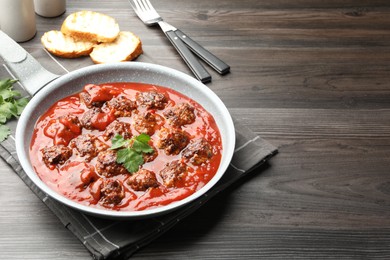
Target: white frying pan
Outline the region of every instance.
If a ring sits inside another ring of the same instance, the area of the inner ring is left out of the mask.
[[[232,158],[235,145],[235,133],[233,121],[226,107],[216,94],[203,84],[190,76],[173,69],[157,65],[138,62],[130,62],[95,65],[76,70],[62,76],[55,75],[47,71],[30,55],[24,49],[0,30],[0,54],[4,59],[9,67],[29,93],[33,96],[19,119],[16,132],[16,143],[17,155],[24,170],[30,179],[44,192],[58,201],[83,212],[105,218],[128,219],[143,218],[160,215],[169,212],[190,202],[199,197],[215,185],[225,172]],[[29,148],[34,125],[40,116],[56,101],[70,95],[81,91],[86,84],[99,84],[109,82],[136,82],[154,84],[171,88],[193,99],[203,106],[214,118],[219,128],[221,134],[223,147],[221,164],[216,174],[209,183],[192,195],[180,201],[162,207],[140,211],[118,211],[99,209],[79,204],[65,197],[50,189],[36,174],[30,162],[29,155]]]

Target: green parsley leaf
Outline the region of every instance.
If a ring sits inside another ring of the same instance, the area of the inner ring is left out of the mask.
[[[13,84],[17,82],[17,80],[7,79],[3,80],[0,80],[0,96],[5,100],[19,96],[20,96],[20,92],[12,89],[13,85]]]
[[[4,116],[6,119],[10,119],[13,116],[17,117],[17,109],[15,105],[13,103],[2,100],[0,100],[0,115]]]
[[[13,90],[13,84],[18,80],[9,79],[0,80],[0,142],[4,141],[8,137],[10,133],[10,129],[4,125],[7,121],[13,117],[18,117],[22,112],[24,108],[28,102],[28,98],[16,98],[21,96],[20,91]]]
[[[147,144],[150,140],[151,139],[149,135],[142,133],[141,134],[135,137],[135,139],[139,141],[140,142]]]
[[[121,135],[117,134],[112,138],[112,144],[111,149],[114,150],[128,145],[129,140],[124,139]]]
[[[139,136],[135,136],[130,139],[124,139],[121,135],[117,134],[111,139],[112,143],[111,149],[116,150],[114,149],[119,149],[117,152],[117,163],[121,164],[131,173],[138,171],[140,166],[144,164],[143,153],[151,153],[155,151],[148,143],[151,137],[145,134],[140,134]]]
[[[137,171],[139,170],[139,166],[143,164],[144,162],[142,154],[135,151],[134,149],[130,148],[123,148],[123,149],[117,151],[117,161],[118,163],[122,163],[127,170],[132,173]]]
[[[4,141],[10,134],[10,131],[9,127],[8,127],[4,125],[0,125],[0,142]]]
[[[6,123],[7,119],[8,118],[4,115],[0,114],[0,124],[2,124]]]
[[[27,98],[21,98],[14,100],[14,104],[16,108],[16,112],[18,116],[20,116],[23,110],[26,106],[29,101],[29,99]]]
[[[141,135],[137,136],[132,144],[132,148],[138,152],[141,153],[150,153],[154,152],[154,150],[148,143],[151,137],[145,134],[139,134]]]

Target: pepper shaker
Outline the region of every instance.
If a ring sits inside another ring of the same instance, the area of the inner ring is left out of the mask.
[[[35,12],[39,15],[43,17],[56,17],[61,15],[62,14],[66,11],[66,0],[34,0]]]
[[[22,42],[27,41],[34,37],[36,33],[36,22],[35,17],[34,4],[33,0],[0,0],[0,18],[1,30],[17,42]]]

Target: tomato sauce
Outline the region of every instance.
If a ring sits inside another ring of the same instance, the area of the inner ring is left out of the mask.
[[[105,141],[102,136],[108,125],[115,120],[129,123],[131,127],[131,134],[135,136],[141,134],[135,129],[133,116],[115,116],[112,110],[104,109],[91,118],[91,129],[85,128],[65,118],[70,115],[80,118],[91,109],[80,98],[80,92],[62,99],[53,104],[40,118],[35,125],[33,136],[30,146],[30,158],[37,175],[52,189],[66,197],[81,204],[93,207],[124,211],[138,211],[163,206],[187,197],[201,188],[212,179],[218,168],[221,160],[222,146],[220,134],[214,119],[200,104],[188,97],[174,90],[160,86],[138,83],[111,83],[85,86],[83,92],[88,92],[92,102],[106,102],[114,97],[123,96],[131,100],[136,100],[136,93],[154,91],[162,94],[169,100],[163,109],[152,109],[138,105],[134,110],[140,113],[151,109],[161,120],[155,133],[151,134],[149,143],[154,147],[158,139],[159,129],[172,127],[164,117],[164,112],[179,103],[188,103],[194,108],[195,118],[194,122],[180,126],[181,130],[187,132],[190,139],[203,138],[212,146],[212,155],[207,161],[200,164],[195,164],[184,158],[181,153],[168,155],[162,149],[156,148],[157,156],[154,160],[144,163],[141,168],[154,172],[158,181],[158,185],[142,191],[135,190],[126,182],[133,173],[128,172],[111,176],[103,176],[96,171],[96,156],[89,160],[75,152],[64,162],[58,164],[48,165],[43,158],[42,148],[58,145],[69,147],[70,142],[80,135],[90,134],[96,137],[109,148],[111,144],[111,139]],[[173,187],[165,185],[160,173],[165,164],[177,160],[182,160],[187,166],[187,172],[177,181]],[[116,180],[122,184],[124,193],[119,203],[102,203],[101,199],[102,195],[101,184],[106,179]]]

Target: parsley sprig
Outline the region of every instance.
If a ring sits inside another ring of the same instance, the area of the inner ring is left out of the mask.
[[[146,134],[141,134],[137,136],[134,136],[130,139],[125,139],[122,135],[116,134],[112,139],[112,144],[111,149],[115,150],[118,149],[117,154],[117,163],[121,164],[131,173],[138,171],[140,166],[144,164],[143,153],[151,153],[155,151],[148,143],[150,139],[150,136]]]
[[[24,108],[28,102],[28,98],[18,98],[21,94],[19,91],[13,90],[13,84],[17,82],[17,80],[9,79],[0,80],[0,142],[4,141],[10,134],[10,128],[4,125],[7,121],[13,117],[18,117],[22,112]]]

